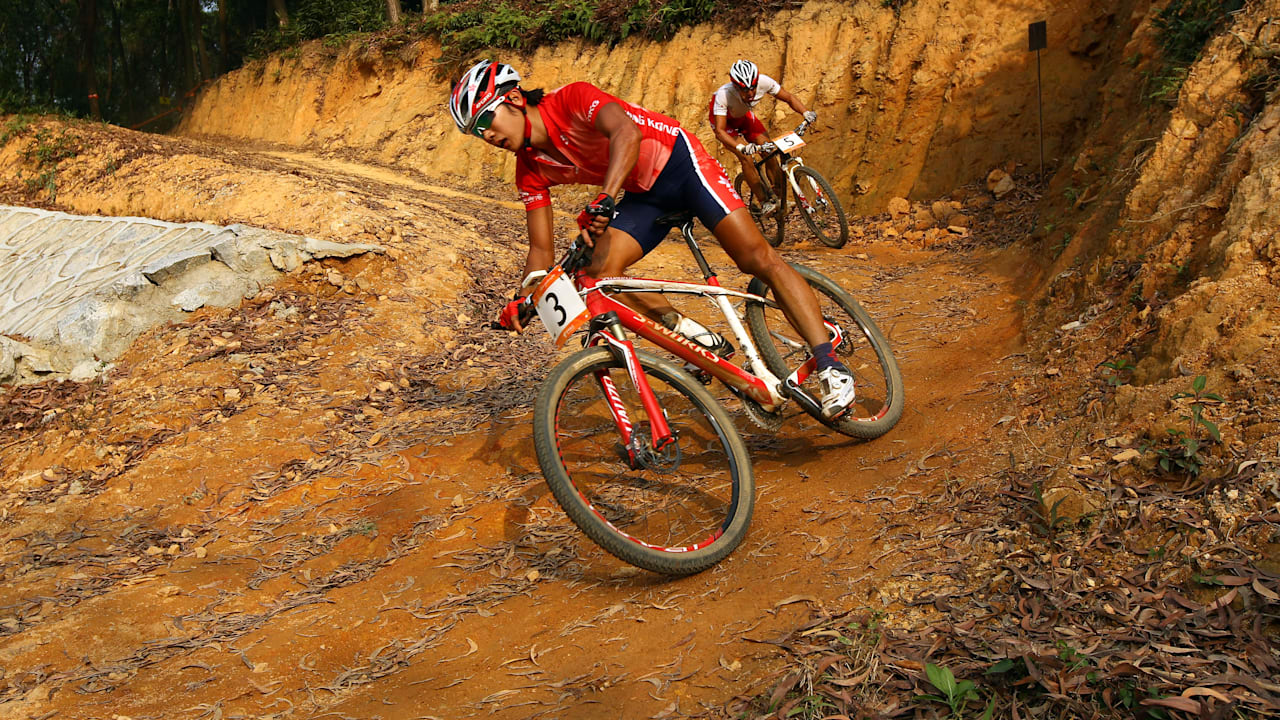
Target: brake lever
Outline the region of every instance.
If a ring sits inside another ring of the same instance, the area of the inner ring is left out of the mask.
[[[521,301],[517,314],[518,320],[522,327],[526,327],[536,312],[536,307],[532,301],[531,296],[525,296]],[[487,327],[493,330],[514,330],[514,328],[505,325],[497,321],[490,321]]]

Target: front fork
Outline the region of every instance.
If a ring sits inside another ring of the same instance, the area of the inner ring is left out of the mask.
[[[812,211],[809,200],[809,195],[801,191],[795,176],[795,170],[803,165],[801,158],[795,157],[786,164],[783,169],[786,178],[793,192],[793,196],[802,207],[803,211],[808,212]],[[815,190],[820,193],[820,190]]]
[[[641,365],[633,343],[626,338],[625,332],[616,313],[610,312],[592,319],[588,332],[588,345],[593,346],[604,344],[625,366],[648,418],[653,452],[659,452],[676,441],[665,414],[651,388]],[[636,460],[633,444],[634,428],[629,418],[620,394],[608,373],[601,371],[596,374],[630,459],[634,465]]]

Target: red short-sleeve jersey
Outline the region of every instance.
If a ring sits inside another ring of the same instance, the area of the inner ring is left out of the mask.
[[[575,82],[548,93],[537,107],[553,145],[572,164],[566,165],[535,148],[522,149],[516,153],[516,187],[527,210],[550,205],[550,186],[565,184],[602,185],[609,159],[609,139],[594,126],[599,109],[610,103],[617,103],[641,129],[642,138],[637,162],[624,181],[623,190],[640,192],[649,190],[667,162],[678,136],[679,124],[673,119],[621,100],[586,82]]]

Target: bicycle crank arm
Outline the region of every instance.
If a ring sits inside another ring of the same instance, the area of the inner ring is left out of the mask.
[[[813,395],[798,385],[793,378],[787,378],[782,384],[782,391],[789,397],[797,402],[807,413],[820,417],[822,414],[821,402]]]

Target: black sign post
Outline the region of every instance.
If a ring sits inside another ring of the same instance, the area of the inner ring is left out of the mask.
[[[1047,34],[1046,21],[1039,21],[1028,25],[1028,41],[1029,51],[1036,52],[1037,66],[1037,98],[1039,129],[1039,145],[1040,163],[1039,182],[1043,187],[1044,181],[1044,167],[1043,114],[1041,84],[1040,53],[1047,47]]]

